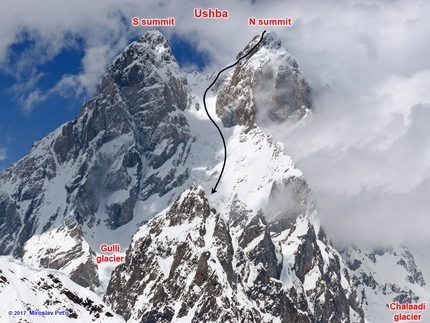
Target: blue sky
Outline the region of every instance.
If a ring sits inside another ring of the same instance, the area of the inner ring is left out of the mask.
[[[297,126],[263,129],[285,145],[286,152],[303,172],[315,194],[321,217],[329,235],[336,241],[369,242],[419,240],[428,236],[430,201],[427,197],[430,190],[430,104],[430,21],[428,17],[430,2],[426,0],[403,1],[399,0],[255,0],[192,0],[188,1],[160,0],[81,0],[67,1],[45,0],[18,0],[2,5],[0,12],[0,171],[24,156],[34,142],[77,115],[82,104],[91,97],[100,78],[113,58],[148,29],[132,26],[131,18],[175,18],[176,26],[159,29],[170,41],[175,55],[186,71],[201,70],[204,74],[219,70],[231,62],[249,41],[264,29],[275,31],[282,43],[296,60],[313,91],[313,106],[311,115]],[[276,19],[290,17],[294,23],[291,27],[253,27],[248,25],[249,17]],[[229,11],[229,19],[196,19],[193,15],[194,8],[217,8]]]
[[[7,166],[21,158],[27,153],[34,141],[40,139],[63,123],[74,118],[79,110],[79,107],[86,98],[66,97],[58,95],[53,95],[30,112],[26,112],[25,108],[19,98],[19,94],[13,90],[13,86],[17,84],[16,76],[1,70],[0,75],[0,129],[2,136],[2,140],[0,144],[7,147],[7,157],[2,162],[2,167]],[[81,51],[72,49],[63,51],[51,61],[37,67],[37,73],[43,73],[36,86],[42,92],[46,92],[56,84],[63,74],[77,74],[80,68],[80,61],[83,55]],[[10,65],[14,66],[14,57],[18,57],[32,46],[32,42],[26,39],[24,42],[11,46],[10,55],[12,57]]]

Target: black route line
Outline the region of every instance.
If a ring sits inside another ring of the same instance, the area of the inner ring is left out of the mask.
[[[209,118],[218,130],[221,136],[223,142],[224,150],[224,159],[223,166],[218,179],[215,186],[212,189],[212,194],[218,191],[216,189],[218,186],[224,171],[226,163],[227,155],[227,150],[225,140],[220,128],[219,127],[212,118],[209,113],[207,109],[206,102],[206,95],[210,88],[212,87],[219,77],[221,73],[228,69],[237,65],[240,61],[241,60],[249,55],[262,41],[266,32],[266,30],[262,32],[261,39],[260,39],[257,44],[250,49],[247,54],[246,54],[241,57],[233,64],[222,69],[217,75],[215,79],[204,92],[203,99],[205,110]]]

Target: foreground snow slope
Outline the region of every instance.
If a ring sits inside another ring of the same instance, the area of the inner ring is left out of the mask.
[[[97,322],[111,322],[120,323],[125,321],[108,307],[97,295],[85,288],[78,285],[69,279],[66,274],[55,270],[34,268],[23,264],[9,256],[0,256],[0,322],[12,322],[52,323],[76,321],[84,323]]]

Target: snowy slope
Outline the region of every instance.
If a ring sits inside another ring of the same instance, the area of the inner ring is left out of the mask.
[[[123,318],[114,313],[97,295],[73,282],[64,273],[54,270],[36,268],[25,265],[8,256],[0,256],[0,322],[19,322],[44,323],[71,322],[71,318],[79,322],[112,322],[116,323],[125,322]]]
[[[171,322],[256,322],[295,322],[299,323],[322,322],[364,322],[363,315],[356,296],[355,290],[338,254],[323,236],[318,226],[311,223],[313,214],[304,214],[291,221],[291,227],[271,237],[268,224],[262,212],[254,215],[251,210],[246,210],[237,199],[228,221],[213,209],[202,188],[193,184],[189,190],[184,191],[171,206],[153,218],[136,233],[126,255],[126,261],[114,270],[104,300],[130,322],[160,322],[164,320]]]
[[[306,181],[280,143],[276,142],[258,126],[283,122],[288,126],[311,113],[310,89],[297,64],[273,32],[266,34],[262,42],[251,55],[219,79],[207,96],[208,112],[222,130],[227,146],[227,164],[216,194],[209,194],[221,171],[224,153],[221,137],[203,109],[203,93],[216,75],[185,74],[179,67],[164,36],[152,30],[125,48],[114,60],[101,80],[94,98],[85,103],[76,119],[62,126],[35,144],[27,156],[0,174],[0,253],[10,255],[33,267],[58,269],[71,290],[81,290],[72,281],[102,295],[116,312],[133,321],[145,319],[157,321],[187,322],[193,319],[204,322],[312,322],[365,322],[361,304],[370,322],[388,318],[381,310],[389,300],[410,291],[420,299],[426,299],[428,291],[419,279],[409,284],[403,282],[412,268],[429,267],[426,253],[397,251],[397,256],[387,252],[376,262],[352,249],[338,253],[318,223],[317,209]],[[97,263],[96,258],[106,254],[99,249],[102,244],[121,246],[116,256],[125,258],[123,263]],[[41,280],[51,279],[61,302],[69,302],[51,277],[33,274],[59,272],[28,269],[33,278],[23,288]],[[30,268],[7,260],[2,261],[4,268]],[[379,288],[368,287],[365,279],[372,273]],[[248,51],[262,37],[258,34],[238,56]],[[39,307],[45,300],[42,291],[40,299],[30,301]],[[391,265],[397,268],[393,275],[384,275]],[[428,270],[422,270],[423,281],[428,281]],[[8,281],[23,281],[13,276],[5,276]],[[89,291],[85,290],[96,303],[101,301]],[[361,267],[353,268],[356,259],[362,263]],[[191,200],[198,208],[187,208]]]
[[[165,194],[172,190],[178,194],[180,190],[175,188],[186,182],[189,170],[184,165],[192,140],[187,121],[183,113],[189,102],[186,74],[179,69],[166,40],[158,31],[152,31],[128,46],[112,63],[100,83],[95,97],[84,105],[76,119],[64,125],[35,144],[27,156],[0,174],[0,211],[5,217],[0,217],[0,254],[11,254],[31,265],[64,270],[76,282],[86,287],[103,291],[103,279],[107,279],[112,266],[96,264],[96,255],[100,255],[100,244],[120,244],[124,250],[139,226],[168,205],[172,196]]]
[[[151,32],[129,46],[113,62],[101,82],[96,97],[85,104],[76,120],[66,124],[35,144],[29,155],[0,175],[0,195],[8,220],[0,229],[2,236],[2,253],[11,254],[31,265],[61,269],[81,285],[103,292],[112,265],[95,263],[95,256],[100,254],[100,244],[119,244],[124,251],[139,226],[169,205],[181,192],[195,182],[201,184],[206,191],[210,190],[220,170],[223,155],[221,139],[202,108],[202,94],[215,76],[203,76],[196,73],[187,75],[181,71],[164,38],[159,32]],[[291,158],[283,156],[283,149],[257,128],[247,131],[242,127],[225,128],[219,123],[226,138],[229,152],[227,167],[213,205],[224,209],[238,192],[245,198],[244,202],[255,210],[267,204],[272,182],[283,178],[286,167],[300,175],[292,166]],[[215,112],[216,92],[211,92],[207,102],[211,116],[219,122]],[[213,89],[218,90],[226,76]],[[263,167],[268,170],[267,174],[260,174]],[[67,236],[67,248],[61,242]]]
[[[371,322],[378,322],[393,321],[393,316],[401,311],[391,311],[388,306],[391,302],[406,303],[417,303],[426,302],[428,305],[430,301],[430,291],[428,271],[429,267],[429,262],[416,248],[410,250],[405,247],[398,247],[384,248],[376,251],[366,248],[359,249],[350,247],[341,251],[342,256],[348,265],[350,274],[357,289],[358,294],[362,300],[367,319]],[[429,315],[425,312],[417,313],[423,315],[423,321],[428,321]],[[412,311],[405,311],[404,314],[408,314]],[[426,270],[423,274],[421,268]]]

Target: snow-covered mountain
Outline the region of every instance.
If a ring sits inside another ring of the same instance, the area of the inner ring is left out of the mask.
[[[0,297],[1,301],[0,322],[44,322],[70,322],[71,319],[75,319],[79,322],[113,322],[117,323],[125,321],[108,307],[98,296],[89,290],[76,284],[68,278],[66,274],[56,270],[33,268],[23,264],[8,256],[0,256]]]
[[[101,244],[120,244],[125,250],[138,226],[166,207],[174,189],[184,184],[189,175],[189,168],[184,164],[193,138],[183,111],[188,107],[189,97],[186,74],[182,72],[172,54],[165,38],[157,32],[147,34],[126,48],[122,54],[116,58],[99,84],[95,97],[84,105],[76,119],[66,124],[33,145],[28,155],[0,175],[1,203],[5,221],[0,233],[2,237],[0,246],[1,254],[10,254],[30,265],[59,269],[68,273],[73,281],[95,290],[100,284],[101,273],[95,257]]]
[[[193,184],[190,189],[181,194],[171,206],[152,219],[135,234],[124,263],[114,270],[104,299],[118,313],[131,322],[156,322],[165,320],[175,322],[290,322],[363,322],[363,314],[351,281],[338,253],[330,246],[321,229],[312,219],[316,212],[311,208],[283,225],[271,232],[270,225],[262,211],[254,212],[236,197],[232,202],[227,218],[212,208],[202,187]]]
[[[55,278],[77,286],[68,288],[75,293],[86,287],[85,294],[96,303],[108,307],[129,322],[363,322],[376,322],[393,314],[384,306],[391,301],[420,302],[429,295],[425,282],[428,276],[415,262],[411,250],[384,251],[383,262],[370,250],[355,248],[335,250],[319,223],[316,206],[305,178],[284,151],[283,145],[275,142],[258,127],[259,123],[295,123],[311,112],[310,89],[297,64],[273,32],[265,34],[262,42],[231,71],[216,83],[207,98],[208,111],[221,128],[226,141],[228,155],[225,171],[215,194],[209,194],[221,171],[224,154],[221,138],[203,108],[203,93],[216,75],[185,74],[179,67],[164,36],[153,30],[131,44],[112,62],[100,83],[93,99],[85,103],[76,119],[65,124],[35,144],[27,156],[0,174],[0,254],[12,256],[27,265],[3,261],[1,267],[3,273],[17,265],[33,274],[36,268],[50,268],[42,271],[45,281],[56,272]],[[41,309],[42,297],[35,300],[31,293],[21,301]],[[391,263],[397,263],[401,269],[391,278],[384,275]],[[248,52],[262,37],[258,34],[237,57]],[[28,281],[15,279],[31,290],[36,277]],[[378,287],[367,284],[373,277]],[[113,246],[111,250],[103,250],[102,245]],[[118,315],[111,320],[123,321]],[[92,291],[104,297],[103,302]],[[428,265],[423,256],[421,264]],[[411,297],[401,298],[405,292]]]
[[[388,308],[389,304],[394,302],[403,304],[408,303],[412,304],[424,302],[428,304],[430,301],[429,275],[430,265],[428,254],[428,250],[422,250],[415,248],[404,247],[388,247],[375,250],[367,248],[348,247],[340,250],[340,252],[349,269],[353,281],[363,305],[363,309],[372,322],[378,322],[393,321],[394,315],[401,311],[393,311]],[[406,311],[405,314],[413,312],[417,315],[424,315],[422,321],[428,321],[428,315],[426,312]]]

